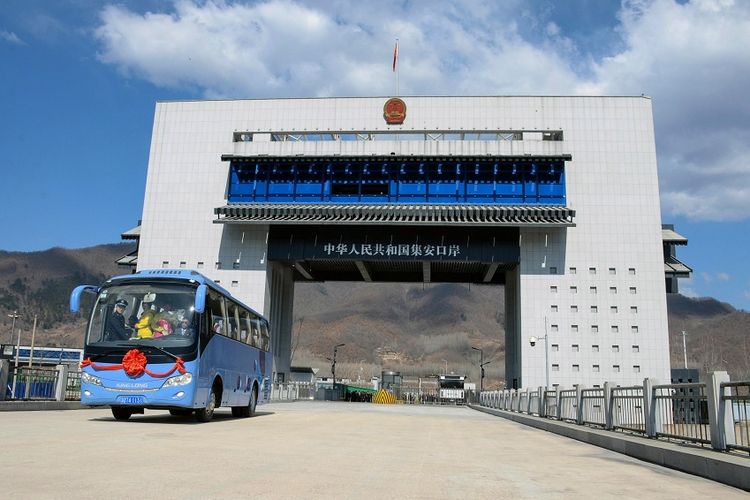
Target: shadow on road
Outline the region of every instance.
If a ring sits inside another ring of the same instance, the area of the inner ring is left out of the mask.
[[[179,425],[206,425],[196,421],[194,415],[184,416],[174,416],[165,411],[157,410],[153,410],[154,413],[150,413],[147,409],[144,415],[136,414],[126,421],[119,422],[122,424],[155,423]],[[217,410],[212,419],[213,420],[207,424],[238,422],[245,421],[274,414],[274,412],[268,411],[257,411],[254,417],[246,418],[237,418],[232,416],[230,412],[225,412]],[[116,421],[112,415],[108,414],[107,416],[98,417],[89,419],[90,422],[111,422]]]

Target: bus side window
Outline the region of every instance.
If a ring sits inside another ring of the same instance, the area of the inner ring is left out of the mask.
[[[261,320],[261,347],[264,351],[268,351],[270,342],[270,336],[268,328],[268,324],[265,320]]]
[[[227,309],[227,335],[236,340],[240,340],[239,331],[239,315],[238,306],[233,302],[228,300],[226,301]]]
[[[252,332],[253,330],[252,323],[249,312],[243,309],[242,313],[241,326],[242,330],[245,335],[242,340],[244,342],[247,344],[252,345]]]
[[[215,291],[210,290],[207,299],[206,309],[209,315],[211,322],[211,331],[219,334],[226,335],[224,331],[226,320],[225,322],[223,307],[223,302],[220,296]]]

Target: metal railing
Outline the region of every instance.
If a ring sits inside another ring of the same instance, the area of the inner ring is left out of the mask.
[[[653,385],[653,390],[655,421],[655,433],[657,437],[664,437],[704,444],[711,444],[706,391],[706,385],[701,383],[687,383],[685,384],[661,385]]]
[[[546,418],[557,418],[558,401],[557,400],[557,391],[548,389],[544,391],[545,412]]]
[[[559,393],[559,419],[576,422],[577,420],[577,392],[576,388],[571,390],[561,390]]]
[[[728,440],[727,444],[727,448],[740,450],[750,452],[750,381],[738,381],[722,383],[720,392],[722,401],[731,412],[731,422],[733,425],[733,439]]]
[[[286,382],[272,384],[270,401],[292,401],[302,399],[312,399],[314,395],[315,389],[312,384],[305,382]]]
[[[727,372],[711,372],[708,383],[654,384],[653,380],[645,378],[642,385],[622,387],[605,382],[603,387],[585,388],[581,386],[571,389],[545,387],[488,391],[481,393],[478,399],[483,406],[601,428],[607,431],[626,431],[651,438],[674,440],[711,447],[716,450],[750,452],[750,381],[730,381]]]
[[[582,423],[595,426],[606,427],[605,408],[605,390],[602,388],[581,389],[581,399]]]
[[[613,429],[621,429],[646,434],[646,420],[644,416],[643,401],[643,386],[633,386],[631,387],[618,387],[612,388],[612,425]]]
[[[81,375],[80,371],[68,371],[65,390],[65,401],[71,401],[80,400],[81,394]]]
[[[11,372],[9,379],[11,386],[11,398],[18,400],[51,400],[55,399],[55,391],[58,375],[58,371],[54,369],[30,367],[18,367]]]

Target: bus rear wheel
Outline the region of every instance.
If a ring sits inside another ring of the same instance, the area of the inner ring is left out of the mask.
[[[249,402],[247,406],[241,407],[232,407],[232,416],[239,418],[245,418],[254,416],[257,403],[257,388],[254,386],[251,393]]]
[[[202,423],[209,422],[213,417],[215,409],[217,405],[217,399],[216,388],[215,386],[211,388],[206,404],[205,408],[199,408],[195,410],[195,416],[197,421]]]
[[[120,421],[124,421],[129,419],[133,413],[131,409],[123,407],[114,406],[111,409],[113,415],[116,420]]]

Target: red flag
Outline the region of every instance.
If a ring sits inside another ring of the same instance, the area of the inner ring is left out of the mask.
[[[393,58],[393,62],[392,67],[394,73],[396,70],[397,65],[398,49],[398,41],[396,41],[394,49]]]

